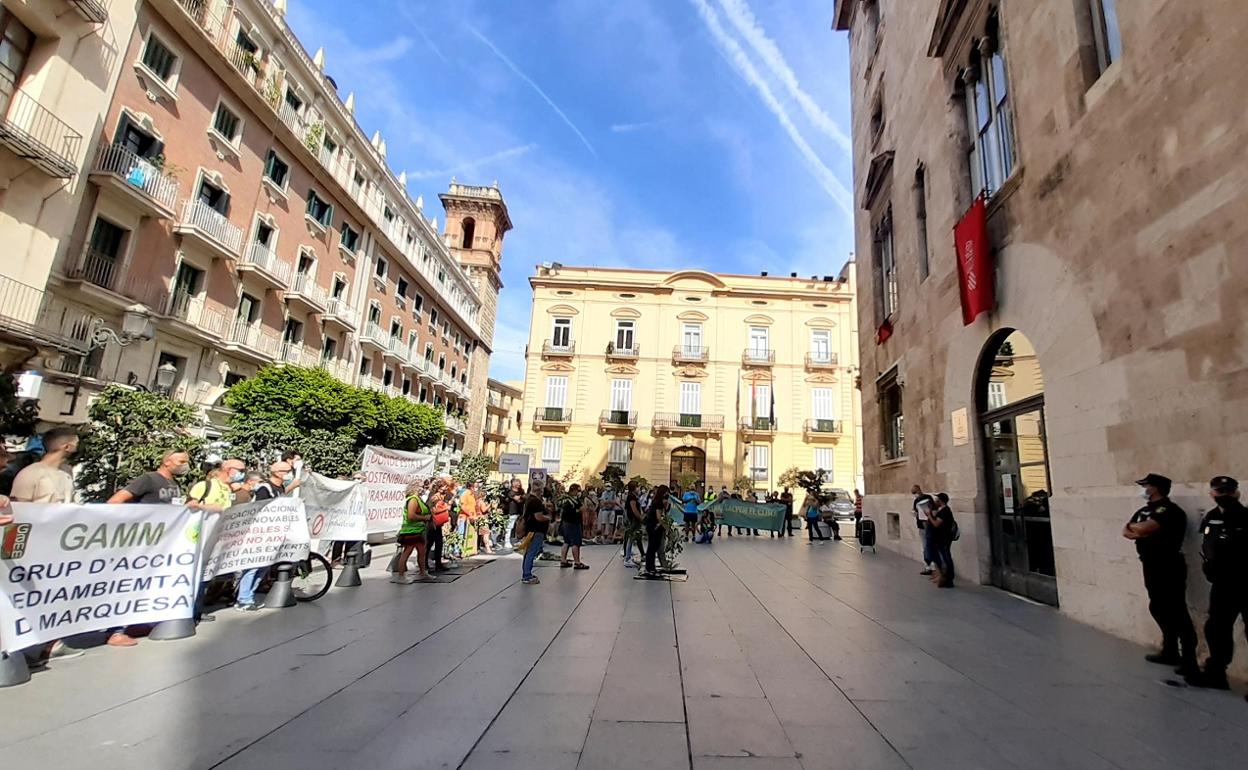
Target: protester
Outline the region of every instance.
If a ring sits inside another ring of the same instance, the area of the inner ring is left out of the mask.
[[[927,515],[936,567],[934,571],[933,580],[940,588],[950,588],[954,586],[955,573],[951,550],[956,534],[957,524],[946,493],[942,492],[936,495],[937,506],[935,511],[931,511]]]
[[[808,543],[812,544],[817,540],[821,541],[827,539],[818,530],[818,524],[820,516],[819,503],[817,496],[808,491],[803,501],[802,506],[806,521],[806,527],[808,534]]]
[[[710,544],[715,534],[715,516],[711,509],[707,508],[702,511],[699,519],[698,532],[694,542],[701,544]]]
[[[70,460],[77,451],[79,438],[75,429],[67,427],[58,427],[47,431],[43,436],[44,454],[37,460],[21,469],[14,477],[10,496],[15,501],[39,503],[67,503],[73,501],[73,479],[69,469]]]
[[[836,519],[836,511],[834,505],[837,498],[835,493],[831,493],[827,498],[823,500],[820,508],[821,520],[827,523],[833,534],[832,539],[836,541],[842,540],[839,524]],[[826,536],[822,539],[827,539]]]
[[[443,559],[445,542],[444,527],[451,521],[450,504],[447,500],[448,486],[443,480],[436,480],[431,483],[426,480],[429,491],[426,504],[431,512],[431,520],[426,539],[427,560],[432,563],[430,567],[435,573],[447,571],[452,566]]]
[[[595,538],[597,534],[597,521],[599,506],[599,501],[596,490],[590,488],[586,490],[582,496],[582,504],[581,506],[583,534],[588,533],[591,540]]]
[[[244,460],[236,458],[228,458],[222,463],[227,482],[233,495],[233,503],[238,504],[248,502],[250,498],[250,493],[245,484],[247,469],[247,465]]]
[[[11,501],[50,504],[71,503],[73,498],[73,479],[68,469],[70,460],[77,450],[79,438],[74,428],[58,427],[47,431],[43,436],[44,454],[37,460],[21,469],[13,479]],[[62,639],[39,646],[38,654],[32,659],[28,656],[28,663],[33,668],[43,668],[53,661],[71,659],[85,655],[84,651],[66,645]],[[0,496],[0,510],[10,508],[10,498]],[[0,512],[0,526],[11,522],[13,517]]]
[[[292,481],[284,488],[287,494],[291,493],[301,485],[305,477],[305,464],[301,453],[296,450],[288,450],[282,454],[281,459],[284,462],[290,464],[293,476]]]
[[[581,550],[583,538],[583,509],[585,504],[579,484],[572,484],[559,507],[563,544],[561,552],[561,568],[572,568],[583,570],[589,568],[581,560]],[[574,561],[568,561],[569,550],[571,551]]]
[[[223,511],[233,504],[234,494],[230,487],[231,472],[226,469],[225,463],[218,458],[209,457],[202,465],[204,479],[193,485],[188,493],[188,507],[214,511]],[[242,474],[244,480],[246,474]]]
[[[698,507],[700,503],[700,498],[696,490],[691,487],[685,490],[681,498],[683,518],[683,529],[685,540],[690,541],[693,539],[698,519]]]
[[[279,461],[270,465],[268,479],[255,485],[252,494],[253,500],[258,501],[273,499],[284,495],[287,487],[295,482],[292,465],[286,461]],[[255,590],[269,570],[269,565],[245,570],[240,577],[237,591],[235,608],[241,611],[254,612],[264,607],[255,602]]]
[[[622,509],[618,493],[615,487],[607,486],[603,491],[599,500],[599,511],[597,520],[598,528],[598,535],[596,542],[603,544],[614,542],[616,531],[615,522]]]
[[[634,538],[630,539],[627,533],[628,528],[635,525],[639,527],[643,525],[644,519],[644,509],[638,494],[638,482],[630,480],[626,486],[625,509],[625,515],[626,519],[623,552],[623,558],[626,568],[632,568],[636,566],[634,559],[634,544],[640,553],[644,553],[640,529],[636,531]]]
[[[189,456],[187,452],[175,449],[166,452],[156,470],[142,474],[117,491],[106,502],[110,504],[139,503],[146,504],[179,504],[183,502],[181,487],[177,480],[190,472]]]
[[[531,585],[540,583],[539,579],[533,574],[534,564],[542,549],[550,519],[539,489],[531,489],[525,501],[523,513],[525,537],[521,544],[525,551],[522,563],[522,583]]]
[[[504,535],[505,539],[504,547],[509,549],[513,547],[512,535],[518,520],[523,515],[525,496],[523,484],[519,479],[513,479],[507,497],[506,510],[508,517]]]
[[[3,470],[0,470],[0,495],[11,495],[13,483],[17,474],[26,467],[35,462],[43,455],[43,446],[40,439],[36,437],[29,441],[25,450],[14,455],[10,454],[5,450],[3,460]]]
[[[913,504],[913,509],[922,542],[922,556],[925,568],[919,574],[929,576],[934,573],[935,560],[929,535],[928,524],[928,515],[935,507],[935,502],[931,496],[923,493],[920,485],[916,484],[912,486]]]
[[[645,558],[646,562],[645,570],[642,574],[648,577],[658,577],[655,561],[664,545],[664,529],[661,517],[666,517],[670,508],[670,491],[666,485],[660,485],[655,492],[650,505],[647,509],[644,522],[647,538]]]
[[[408,563],[414,549],[417,555],[418,581],[427,581],[429,577],[427,570],[425,533],[432,518],[428,506],[420,498],[421,482],[417,480],[408,484],[405,495],[405,504],[403,520],[398,533],[398,543],[401,549],[394,573],[390,579],[390,583],[407,584],[414,582],[407,577]]]
[[[470,504],[473,508],[472,512],[464,511],[470,525],[475,526],[476,536],[481,540],[481,547],[488,556],[494,554],[488,516],[492,505],[483,496],[479,495],[477,481],[468,483],[465,493],[461,498],[461,504],[466,506]]]

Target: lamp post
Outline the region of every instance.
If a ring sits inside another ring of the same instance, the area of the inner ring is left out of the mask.
[[[150,311],[143,305],[135,304],[124,309],[122,317],[122,331],[118,332],[105,325],[104,319],[98,318],[93,320],[87,335],[87,350],[79,359],[74,388],[71,396],[70,413],[74,414],[80,396],[82,379],[87,359],[92,351],[111,343],[124,347],[136,341],[149,341],[154,338],[155,332]]]

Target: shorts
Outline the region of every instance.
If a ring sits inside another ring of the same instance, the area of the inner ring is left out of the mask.
[[[698,520],[698,513],[683,513],[683,519],[685,524],[696,524]]]
[[[423,544],[425,541],[425,534],[423,533],[402,533],[398,534],[397,539],[398,544],[406,546],[409,545]]]
[[[570,546],[581,546],[583,543],[583,526],[579,523],[564,523],[561,528],[561,532],[563,536],[564,544]]]
[[[598,511],[597,522],[599,526],[605,526],[609,525],[613,522],[617,512],[617,509],[611,508],[603,508]]]

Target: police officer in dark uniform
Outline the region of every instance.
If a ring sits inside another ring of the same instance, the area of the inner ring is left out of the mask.
[[[1202,569],[1210,585],[1208,616],[1205,626],[1205,638],[1210,652],[1203,671],[1185,678],[1190,685],[1225,690],[1229,688],[1225,672],[1232,659],[1234,644],[1233,635],[1235,621],[1242,615],[1248,623],[1248,509],[1240,502],[1239,481],[1227,476],[1217,476],[1210,481],[1210,494],[1217,506],[1205,514],[1201,523],[1202,541],[1201,551]]]
[[[1144,581],[1149,598],[1149,612],[1162,630],[1163,640],[1161,652],[1145,656],[1149,662],[1177,666],[1176,673],[1186,676],[1200,673],[1196,655],[1197,635],[1186,604],[1186,566],[1182,551],[1186,528],[1186,513],[1168,497],[1172,484],[1170,478],[1151,473],[1137,482],[1147,503],[1134,514],[1123,530],[1123,537],[1134,541],[1142,564]]]

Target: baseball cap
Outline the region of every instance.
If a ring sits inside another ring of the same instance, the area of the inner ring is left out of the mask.
[[[1216,476],[1210,480],[1210,490],[1221,493],[1232,493],[1238,490],[1239,482],[1234,478],[1227,476]]]

